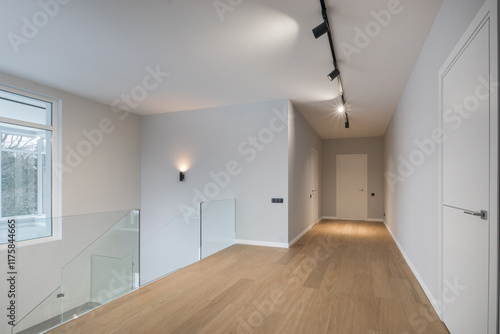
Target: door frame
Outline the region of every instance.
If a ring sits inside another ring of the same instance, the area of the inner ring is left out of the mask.
[[[498,303],[499,299],[498,280],[499,276],[498,253],[499,240],[498,236],[499,230],[499,165],[498,161],[499,155],[498,133],[499,125],[498,109],[499,103],[499,89],[490,94],[490,194],[488,213],[489,217],[489,270],[488,330],[489,334],[498,333]],[[498,82],[499,78],[498,71],[498,5],[497,0],[487,0],[484,4],[442,66],[439,72],[439,127],[443,132],[443,98],[442,91],[443,77],[482,26],[489,20],[490,28],[490,82]],[[439,161],[439,208],[440,212],[439,223],[439,234],[440,250],[439,259],[440,271],[439,275],[440,287],[440,297],[439,302],[444,300],[443,273],[443,256],[444,252],[443,231],[443,206],[444,202],[443,195],[443,143],[438,145]],[[440,303],[436,310],[442,320],[444,315],[441,303]]]
[[[312,219],[312,223],[313,225],[317,223],[321,218],[320,209],[319,211],[320,205],[320,159],[319,152],[313,147],[311,147],[311,162],[310,160],[311,166],[311,173],[310,177],[311,177],[310,183],[311,193],[313,197],[313,184],[314,180],[313,173],[314,173],[313,166],[313,154],[316,154],[317,158],[317,169],[316,169],[318,185],[316,190],[317,206],[318,217],[314,218],[313,215],[314,209],[313,205],[313,201],[311,201],[311,207],[310,216]]]
[[[366,205],[366,209],[364,213],[364,218],[360,220],[368,220],[368,181],[369,183],[368,174],[369,176],[368,167],[368,154],[337,154],[336,157],[336,190],[335,188],[336,194],[336,215],[337,219],[350,220],[345,218],[340,217],[339,212],[339,186],[338,188],[339,182],[339,177],[338,164],[339,156],[364,156],[366,161],[366,185],[365,189]],[[357,219],[351,219],[353,220],[359,220]]]

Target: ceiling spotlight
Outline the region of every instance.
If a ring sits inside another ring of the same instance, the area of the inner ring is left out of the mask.
[[[344,106],[339,106],[337,110],[338,110],[339,113],[343,113],[345,110]]]
[[[333,71],[327,76],[330,81],[333,81],[336,77],[340,75],[340,71],[337,69],[336,69]]]
[[[325,21],[319,25],[312,30],[315,38],[317,39],[318,38],[329,31],[329,27],[326,21]]]
[[[347,113],[344,115],[346,115],[345,128],[348,129],[349,127],[349,121]]]

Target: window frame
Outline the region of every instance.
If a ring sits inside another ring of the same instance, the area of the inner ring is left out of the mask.
[[[51,144],[47,141],[47,151],[50,147],[52,157],[51,170],[52,193],[51,200],[52,217],[50,217],[52,226],[52,235],[50,236],[20,241],[16,241],[16,246],[21,247],[44,243],[59,240],[61,239],[61,227],[60,219],[56,218],[61,216],[61,187],[62,189],[61,179],[62,175],[58,172],[62,166],[61,159],[61,104],[61,100],[41,94],[13,87],[6,85],[0,84],[0,91],[3,91],[25,97],[42,101],[52,105],[51,112],[51,125],[47,125],[8,118],[0,116],[0,123],[4,123],[32,128],[51,132]],[[16,218],[16,222],[29,221],[42,215],[27,215]],[[0,244],[0,251],[8,248],[6,244]],[[1,221],[9,217],[0,217]],[[31,152],[35,154],[41,154],[38,152]]]

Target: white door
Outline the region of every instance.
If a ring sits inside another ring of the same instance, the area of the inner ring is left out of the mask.
[[[311,208],[312,224],[316,224],[319,218],[319,175],[319,160],[318,153],[315,149],[311,149]]]
[[[457,47],[441,70],[441,102],[442,128],[445,140],[442,147],[442,224],[443,239],[442,298],[443,320],[452,334],[488,334],[489,260],[490,222],[487,212],[490,212],[490,85],[490,24],[489,20],[482,20],[462,39],[462,43]],[[480,216],[483,209],[484,215]]]
[[[337,218],[342,219],[363,220],[367,219],[367,154],[354,154],[352,155],[337,155],[336,159],[337,209]]]

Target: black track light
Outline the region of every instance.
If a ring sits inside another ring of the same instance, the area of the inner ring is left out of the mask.
[[[323,22],[312,30],[315,38],[317,39],[323,35],[327,33],[331,53],[333,62],[333,66],[334,70],[329,74],[327,76],[330,81],[332,81],[337,78],[338,82],[339,92],[342,104],[337,109],[339,113],[345,113],[345,128],[348,129],[349,127],[349,121],[346,108],[346,103],[344,93],[343,86],[340,74],[340,70],[338,68],[337,63],[331,30],[329,25],[328,12],[326,6],[326,0],[319,0],[321,6]]]
[[[330,81],[333,81],[336,77],[340,75],[340,71],[337,69],[334,70],[327,76]]]
[[[325,21],[319,25],[312,30],[315,38],[317,39],[329,31],[329,27],[326,21]]]

